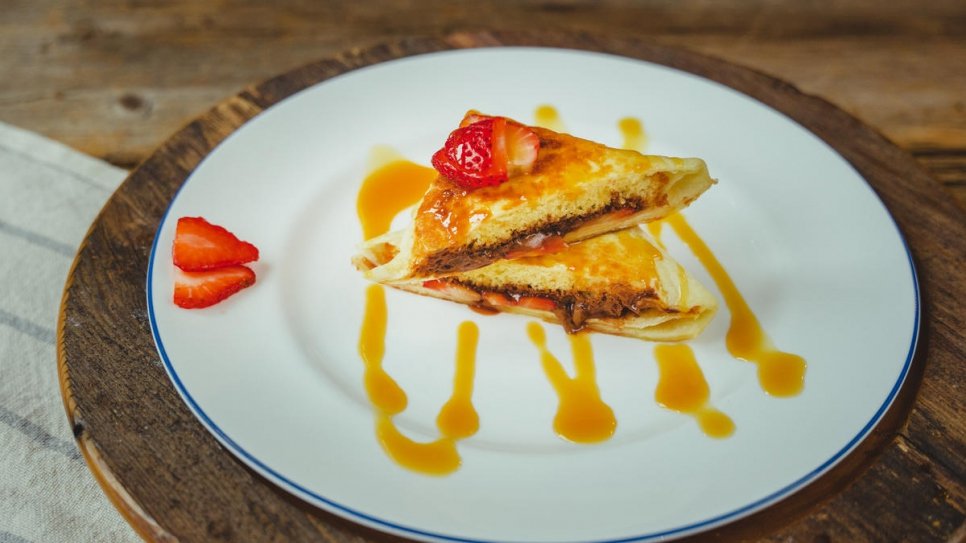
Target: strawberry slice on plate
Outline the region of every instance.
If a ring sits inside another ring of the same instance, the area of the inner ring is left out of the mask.
[[[243,289],[254,284],[256,277],[253,271],[245,266],[235,265],[211,270],[194,272],[175,270],[174,302],[177,306],[188,309],[194,309],[208,307],[225,299]]]
[[[233,233],[222,227],[210,223],[202,217],[182,217],[177,221],[173,250],[173,260],[175,265],[185,271],[200,271],[242,264],[258,260],[260,251],[252,244],[238,239]]]

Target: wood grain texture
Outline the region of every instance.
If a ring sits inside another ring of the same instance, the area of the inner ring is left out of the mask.
[[[371,0],[367,2],[298,0],[263,1],[249,0],[134,2],[128,0],[6,0],[0,20],[0,120],[34,130],[128,169],[145,159],[158,142],[221,99],[249,84],[354,46],[364,46],[407,35],[438,35],[459,31],[552,28],[655,41],[699,51],[772,74],[810,93],[822,96],[865,121],[915,156],[966,206],[966,4],[960,0],[831,0],[823,2],[796,2],[777,0],[655,0],[643,3],[630,0],[528,0],[496,4],[442,0]]]
[[[69,418],[88,458],[93,450],[113,500],[128,501],[127,514],[146,517],[136,526],[148,539],[191,541],[384,541],[397,539],[356,525],[310,507],[273,486],[235,460],[194,419],[168,381],[152,343],[143,290],[149,251],[157,225],[173,193],[210,149],[255,114],[304,87],[358,67],[397,57],[452,48],[506,45],[552,45],[611,52],[662,63],[723,82],[787,113],[838,149],[872,185],[894,215],[908,241],[920,275],[924,321],[918,355],[908,382],[891,410],[865,443],[832,471],[787,500],[747,518],[694,539],[698,541],[945,541],[965,522],[966,426],[962,385],[966,380],[962,305],[966,295],[966,221],[961,210],[937,181],[929,177],[911,157],[845,112],[782,81],[705,56],[651,42],[575,34],[504,32],[454,34],[445,39],[413,38],[350,51],[291,71],[225,100],[174,135],[133,172],[102,211],[80,249],[65,292],[59,329],[59,360]]]

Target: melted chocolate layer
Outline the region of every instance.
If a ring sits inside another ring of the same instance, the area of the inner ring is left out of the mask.
[[[505,257],[513,251],[528,248],[528,243],[538,236],[563,236],[590,221],[612,212],[625,210],[635,213],[645,208],[645,203],[639,199],[626,199],[615,193],[608,204],[595,211],[585,215],[568,217],[552,221],[524,230],[512,233],[508,240],[497,244],[479,247],[472,244],[456,249],[449,248],[438,251],[430,255],[416,268],[415,273],[422,276],[435,276],[477,269]]]
[[[655,301],[659,297],[653,289],[644,290],[616,287],[602,293],[579,291],[540,290],[524,286],[515,285],[498,292],[513,301],[528,297],[549,299],[557,305],[554,312],[568,333],[576,333],[582,329],[589,318],[620,318],[638,314],[642,311],[655,306]],[[480,293],[494,291],[465,281],[448,279],[448,281]],[[484,300],[479,303],[484,307],[490,307]]]

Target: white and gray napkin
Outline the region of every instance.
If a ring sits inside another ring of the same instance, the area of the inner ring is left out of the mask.
[[[129,527],[98,487],[73,440],[60,393],[56,366],[55,331],[62,290],[76,250],[93,219],[127,172],[30,132],[0,123],[0,543],[115,542],[140,541],[134,531]]]

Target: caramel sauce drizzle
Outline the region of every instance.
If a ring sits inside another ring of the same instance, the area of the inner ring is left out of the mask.
[[[373,285],[367,289],[365,313],[359,341],[359,351],[364,367],[364,388],[376,414],[376,436],[387,455],[403,467],[429,475],[446,475],[458,469],[461,463],[457,442],[477,433],[480,419],[472,403],[479,330],[475,323],[467,320],[458,326],[453,392],[435,418],[440,437],[432,442],[416,442],[399,431],[392,418],[407,408],[407,394],[382,367],[388,318],[383,286]],[[793,396],[803,390],[806,365],[803,358],[776,349],[720,262],[679,213],[662,221],[647,224],[648,231],[663,250],[660,237],[663,223],[667,222],[714,278],[733,317],[725,340],[731,355],[757,364],[760,386],[773,396]],[[587,334],[569,335],[576,375],[571,378],[547,347],[544,328],[534,321],[527,324],[527,335],[539,352],[542,366],[559,399],[553,425],[558,436],[576,443],[595,443],[607,440],[615,433],[617,422],[612,409],[601,398],[597,383],[591,342]],[[683,344],[655,346],[654,355],[660,372],[654,398],[663,407],[693,416],[704,433],[713,438],[729,437],[736,430],[731,418],[709,404],[710,390],[691,349]],[[365,240],[387,232],[395,215],[419,201],[438,174],[432,169],[392,155],[366,177],[358,194],[357,211]],[[628,117],[618,121],[624,148],[643,151],[649,140],[639,119]],[[565,129],[556,108],[543,104],[534,110],[535,124],[558,132]],[[679,266],[682,304],[687,300],[686,272]],[[470,224],[476,217],[472,212],[455,222]],[[645,260],[652,266],[655,256],[643,250]]]
[[[607,404],[602,401],[596,379],[592,348],[588,333],[568,334],[571,345],[575,369],[575,377],[568,376],[560,363],[548,349],[544,329],[538,322],[530,322],[527,326],[528,337],[540,352],[542,366],[546,375],[558,395],[558,406],[553,425],[555,431],[560,437],[576,443],[595,443],[607,440],[614,434],[617,424],[613,411]]]
[[[434,169],[419,165],[406,160],[393,160],[370,173],[363,182],[357,197],[357,212],[363,231],[363,239],[368,239],[388,232],[392,220],[400,211],[417,203],[422,197],[437,174]]]
[[[647,136],[642,123],[639,119],[632,117],[626,117],[618,120],[618,127],[623,137],[623,149],[634,150],[642,153],[644,152],[648,142]]]
[[[402,434],[395,425],[391,417],[383,413],[378,413],[376,419],[376,435],[386,454],[399,465],[412,471],[428,475],[443,476],[455,472],[460,466],[462,462],[454,440],[444,437],[431,442],[417,442]]]
[[[565,132],[565,126],[556,108],[550,105],[544,104],[537,107],[534,112],[535,125],[558,132]]]
[[[407,409],[408,399],[406,393],[383,367],[388,314],[384,289],[380,284],[367,287],[365,308],[358,346],[360,357],[364,365],[364,388],[376,415],[376,436],[387,455],[402,467],[429,475],[447,475],[458,469],[461,463],[457,442],[476,433],[479,427],[479,417],[472,403],[476,351],[479,334],[476,323],[465,321],[457,328],[456,368],[452,395],[440,410],[435,421],[441,437],[431,442],[417,442],[404,435],[394,423],[393,416]],[[363,182],[357,198],[357,212],[365,239],[386,233],[395,215],[419,201],[436,175],[435,170],[404,160],[393,160],[375,169]]]
[[[381,285],[370,285],[366,292],[366,302],[358,349],[364,365],[364,386],[368,397],[377,411],[390,415],[400,413],[406,408],[408,401],[406,394],[393,378],[383,369],[382,364],[385,352],[385,339],[388,317],[384,289]]]
[[[423,238],[441,238],[450,243],[458,243],[465,239],[468,233],[475,227],[490,216],[490,210],[484,207],[470,207],[463,205],[459,205],[454,201],[465,197],[467,190],[454,185],[450,188],[441,190],[437,186],[432,193],[434,197],[430,202],[428,206],[424,204],[417,212],[431,217],[431,222],[426,224],[416,223],[416,236]],[[427,168],[431,172],[435,175],[435,170]]]
[[[453,440],[463,439],[473,435],[479,430],[479,416],[472,403],[472,396],[474,383],[477,346],[479,338],[479,328],[473,321],[463,321],[457,329],[457,345],[455,359],[455,370],[453,390],[451,396],[441,409],[436,420],[437,426],[443,436]]]
[[[736,427],[730,417],[709,404],[710,392],[708,385],[690,347],[685,344],[660,344],[655,347],[654,354],[659,370],[659,378],[655,393],[655,399],[662,407],[693,416],[705,434],[713,438],[724,438],[732,435]]]
[[[799,394],[804,386],[806,363],[802,357],[776,349],[731,278],[710,249],[691,227],[679,212],[665,219],[679,237],[690,249],[710,274],[720,290],[731,313],[731,321],[726,337],[726,348],[736,358],[755,363],[758,367],[757,372],[760,385],[767,394],[779,397],[787,397]]]
[[[401,466],[427,475],[447,475],[458,469],[461,463],[457,442],[475,434],[479,427],[479,417],[472,403],[473,382],[475,374],[475,360],[479,334],[477,325],[470,321],[463,322],[457,329],[456,367],[452,395],[437,414],[436,424],[441,437],[431,442],[417,442],[404,435],[394,423],[393,416],[405,410],[408,401],[405,393],[396,382],[382,367],[384,353],[387,312],[384,289],[381,285],[372,285],[367,289],[365,313],[359,341],[359,352],[365,366],[364,382],[367,396],[376,413],[376,435],[386,454]]]

